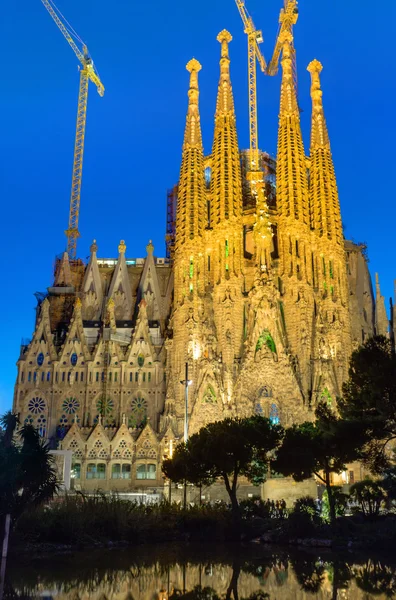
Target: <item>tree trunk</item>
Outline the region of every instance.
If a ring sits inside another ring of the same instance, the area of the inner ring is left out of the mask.
[[[336,517],[335,502],[332,488],[330,484],[330,472],[326,470],[325,474],[326,478],[326,488],[328,496],[329,505],[330,517],[330,521],[331,525],[334,525],[336,521]]]
[[[239,560],[237,558],[233,564],[233,568],[232,577],[226,593],[226,600],[231,600],[231,592],[233,595],[233,599],[238,600],[239,597],[238,592],[238,581],[241,569]]]
[[[240,513],[239,506],[236,494],[236,483],[237,479],[234,475],[233,485],[231,486],[227,475],[224,473],[223,477],[227,491],[229,495],[231,503],[234,527],[234,531],[235,535],[238,539],[240,538],[241,528],[241,518]]]

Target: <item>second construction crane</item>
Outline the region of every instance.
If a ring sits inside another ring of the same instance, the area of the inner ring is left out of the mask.
[[[67,239],[67,251],[70,258],[75,260],[76,254],[77,240],[79,236],[78,222],[79,220],[82,174],[86,121],[89,80],[96,85],[99,95],[103,97],[105,89],[88,51],[87,47],[77,35],[57,8],[52,0],[41,0],[47,10],[76,55],[82,66],[80,69],[80,81],[78,103],[76,131],[75,141],[71,192],[68,229],[65,232]],[[76,41],[82,45],[81,51],[76,42]]]

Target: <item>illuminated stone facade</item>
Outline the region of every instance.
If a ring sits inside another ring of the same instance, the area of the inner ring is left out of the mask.
[[[161,461],[183,434],[185,406],[184,385],[186,361],[189,366],[189,434],[215,419],[260,413],[286,426],[312,418],[314,407],[321,398],[333,403],[346,377],[350,352],[375,331],[385,334],[389,326],[378,283],[376,306],[363,246],[344,241],[336,181],[323,109],[319,61],[314,61],[308,66],[312,82],[312,131],[309,157],[305,155],[300,126],[300,116],[293,84],[289,33],[283,39],[282,76],[277,159],[260,154],[265,173],[265,200],[257,207],[250,193],[246,172],[246,153],[239,150],[230,74],[229,43],[232,37],[225,30],[217,37],[221,45],[220,72],[212,152],[204,157],[200,124],[198,76],[201,66],[195,59],[186,65],[190,75],[188,110],[177,195],[174,241],[169,227],[167,238],[171,258],[157,259],[150,241],[145,259],[127,259],[125,242],[120,242],[118,259],[98,259],[96,242],[92,243],[89,263],[70,261],[66,253],[57,259],[53,286],[39,300],[35,330],[31,341],[22,346],[13,406],[24,422],[32,422],[52,444],[73,451],[75,485],[85,489],[139,490],[162,487]]]

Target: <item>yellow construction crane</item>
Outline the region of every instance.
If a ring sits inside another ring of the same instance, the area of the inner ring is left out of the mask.
[[[284,8],[281,10],[279,18],[279,27],[274,50],[272,58],[266,70],[266,74],[272,76],[276,75],[278,72],[281,52],[282,50],[282,34],[287,30],[291,35],[291,39],[293,40],[293,26],[295,25],[298,19],[298,4],[297,0],[284,0]],[[296,92],[297,94],[297,78],[296,57],[294,45],[294,42],[292,41],[291,45],[293,70],[293,79]]]
[[[88,52],[87,47],[72,28],[57,8],[52,0],[41,0],[47,10],[69,44],[83,67],[80,70],[80,81],[78,103],[77,120],[74,153],[70,207],[68,228],[65,232],[67,239],[67,251],[71,259],[76,259],[76,253],[77,239],[79,236],[78,223],[79,219],[80,201],[84,147],[89,80],[94,83],[100,96],[103,96],[105,89],[96,70],[93,62]],[[73,37],[82,45],[82,51],[78,46]]]
[[[259,171],[259,156],[258,137],[257,114],[257,96],[256,73],[256,61],[258,61],[262,72],[266,73],[267,64],[259,46],[263,41],[262,31],[256,29],[243,0],[235,0],[244,25],[244,30],[248,38],[248,75],[249,97],[249,117],[250,139],[250,171],[255,172]]]

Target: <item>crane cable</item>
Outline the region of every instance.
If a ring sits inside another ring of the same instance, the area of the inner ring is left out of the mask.
[[[87,45],[85,43],[77,33],[59,9],[55,4],[53,0],[48,0],[55,12],[57,12],[67,26],[66,28],[70,34],[72,36],[83,45]]]

